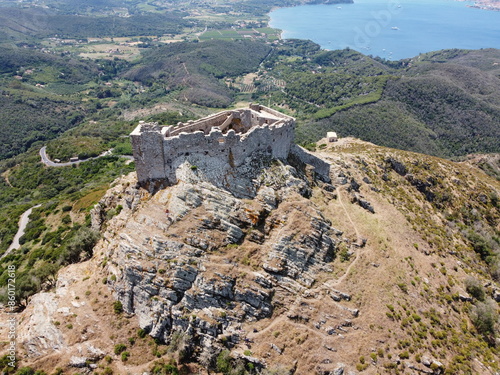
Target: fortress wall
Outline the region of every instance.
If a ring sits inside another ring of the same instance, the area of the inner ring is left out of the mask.
[[[229,115],[230,115],[230,111],[225,111],[208,117],[201,120],[196,121],[192,123],[187,123],[183,124],[180,128],[172,130],[170,133],[170,136],[174,136],[184,132],[187,133],[192,133],[196,131],[200,130],[208,134],[211,128],[219,125],[224,122]]]
[[[222,124],[218,126],[221,131],[223,131],[230,125],[234,118],[234,114],[232,112]]]
[[[131,139],[133,150],[133,154],[135,162],[138,179],[140,181],[152,180],[165,178],[164,168],[163,143],[163,137],[160,132],[160,128],[155,126],[147,130],[144,129],[141,123],[131,135]]]
[[[250,155],[257,151],[268,153],[272,158],[287,159],[293,139],[293,122],[274,126],[254,127],[245,135],[238,134],[231,130],[224,134],[218,129],[213,129],[207,137],[202,131],[189,134],[185,133],[163,140],[163,153],[165,160],[165,177],[170,181],[176,181],[175,172],[181,161],[190,161],[215,158],[220,160],[225,169],[241,166]]]
[[[260,112],[261,110],[261,115],[265,116],[265,113],[268,113],[276,117],[286,119],[288,118],[288,116],[278,111],[271,108],[266,107],[259,105],[258,105]]]
[[[329,182],[330,180],[330,164],[310,153],[301,147],[297,145],[292,145],[291,149],[290,151],[304,163],[313,166],[315,173],[322,177],[323,180]]]
[[[132,132],[131,136],[138,178],[139,182],[158,179],[166,180],[170,185],[177,181],[176,172],[178,167],[186,161],[198,167],[206,175],[215,180],[225,178],[232,168],[241,166],[256,151],[268,154],[271,158],[282,159],[287,159],[293,142],[294,132],[294,119],[278,112],[279,116],[272,114],[268,117],[265,112],[261,113],[247,109],[222,112],[196,122],[189,123],[177,130],[173,130],[172,126],[161,128],[155,124],[146,124],[142,123]],[[232,128],[224,134],[220,128],[213,126],[228,125],[228,116],[241,119],[241,127],[242,133],[237,133]],[[259,124],[266,121],[272,124]]]

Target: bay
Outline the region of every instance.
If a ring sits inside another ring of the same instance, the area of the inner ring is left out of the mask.
[[[351,4],[331,4],[307,5],[274,10],[270,14],[270,26],[283,30],[282,38],[309,39],[319,44],[322,48],[330,50],[351,48],[368,55],[378,56],[392,60],[414,57],[418,54],[442,49],[459,48],[463,49],[500,48],[500,12],[467,7],[474,3],[449,0],[356,0]]]

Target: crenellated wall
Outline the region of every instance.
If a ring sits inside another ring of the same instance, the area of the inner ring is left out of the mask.
[[[150,124],[141,122],[131,134],[132,143],[138,179],[140,183],[153,180],[164,180],[168,184],[173,184],[177,182],[176,171],[181,164],[187,161],[215,179],[221,179],[228,173],[245,163],[248,157],[257,152],[266,154],[273,158],[285,160],[288,156],[293,141],[295,119],[263,106],[253,104],[247,109],[240,109],[221,112],[199,120],[162,128],[156,124]]]

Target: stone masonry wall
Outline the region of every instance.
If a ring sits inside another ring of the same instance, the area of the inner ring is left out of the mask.
[[[175,184],[177,180],[176,172],[179,166],[187,162],[204,173],[210,180],[220,182],[234,169],[242,165],[254,153],[265,154],[272,158],[285,160],[288,156],[293,140],[295,119],[265,107],[257,105],[251,105],[250,109],[221,112],[198,121],[180,125],[181,132],[177,134],[173,127],[161,128],[157,125],[141,123],[131,134],[138,179],[140,183],[153,180],[163,180],[168,184]],[[242,133],[237,133],[232,129],[223,132],[218,126],[223,125],[225,121],[232,114],[240,119],[246,131]]]

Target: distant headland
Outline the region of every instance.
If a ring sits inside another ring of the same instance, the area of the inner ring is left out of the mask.
[[[474,3],[474,5],[467,5],[468,7],[481,9],[488,10],[500,11],[500,0],[479,0]],[[463,0],[458,0],[461,1]]]

